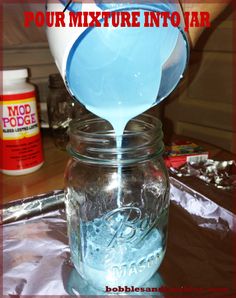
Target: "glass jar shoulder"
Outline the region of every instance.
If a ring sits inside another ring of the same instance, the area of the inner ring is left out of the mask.
[[[120,167],[118,166],[109,166],[101,164],[97,164],[95,165],[82,162],[74,158],[71,158],[68,163],[65,172],[65,185],[67,189],[73,189],[83,195],[89,197],[93,197],[92,201],[99,201],[102,195],[104,200],[112,200],[117,203],[116,198],[120,188],[122,191],[122,205],[131,204],[136,199],[140,204],[140,198],[144,193],[149,202],[153,196],[158,197],[161,195],[165,195],[165,191],[169,189],[169,183],[168,174],[162,158],[157,158],[135,164],[128,165]]]

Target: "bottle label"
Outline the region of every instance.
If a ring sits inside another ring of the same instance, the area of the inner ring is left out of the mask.
[[[41,164],[43,161],[41,138],[38,119],[35,95],[34,91],[25,93],[10,95],[0,95],[1,103],[0,101],[1,117],[1,146],[4,157],[1,163],[1,170],[20,170],[30,168]]]

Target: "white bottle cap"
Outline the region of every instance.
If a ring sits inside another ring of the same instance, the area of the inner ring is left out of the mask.
[[[9,80],[26,79],[28,76],[28,71],[25,67],[24,69],[15,69],[3,70],[3,81],[5,81],[5,82]]]

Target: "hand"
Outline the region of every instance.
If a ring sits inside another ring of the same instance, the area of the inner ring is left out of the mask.
[[[220,14],[226,7],[231,1],[229,0],[218,0],[218,3],[189,3],[188,4],[189,0],[180,0],[180,3],[184,12],[189,11],[198,11],[196,12],[206,11],[210,13],[210,20],[211,22],[219,16]],[[199,28],[190,27],[188,33],[191,46],[194,47],[198,39],[204,30],[205,29],[201,27]]]

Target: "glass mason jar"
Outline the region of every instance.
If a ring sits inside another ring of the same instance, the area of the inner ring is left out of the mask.
[[[67,132],[70,120],[81,117],[85,110],[79,102],[74,100],[67,90],[60,74],[58,73],[49,75],[49,93],[47,99],[47,105],[49,124],[54,143],[56,147],[64,151],[69,140]]]
[[[66,195],[66,208],[68,231],[72,260],[78,272],[91,286],[105,291],[106,286],[140,286],[150,279],[159,267],[165,254],[166,245],[169,199],[169,183],[168,174],[162,158],[163,147],[161,122],[153,116],[145,114],[132,119],[127,125],[123,135],[121,148],[117,151],[116,144],[117,140],[110,124],[104,120],[91,115],[84,121],[72,121],[69,128],[70,142],[68,149],[71,158],[65,171]]]

